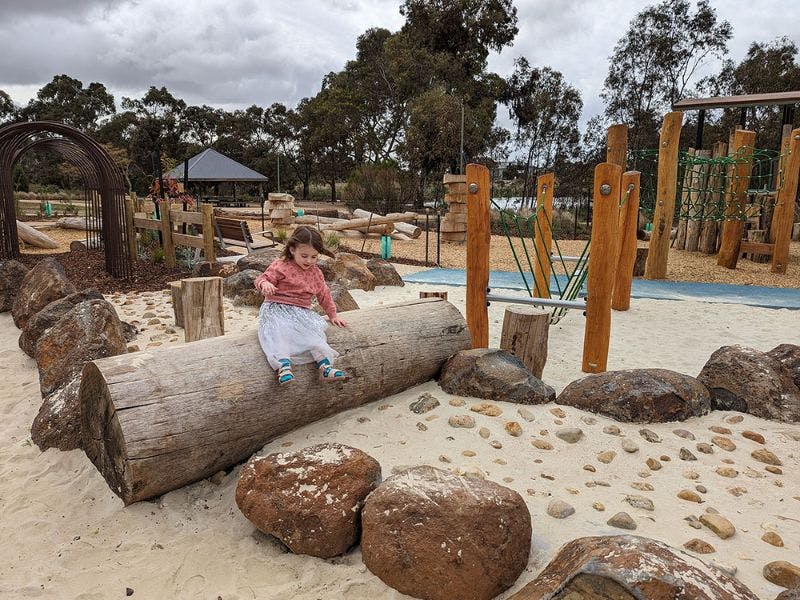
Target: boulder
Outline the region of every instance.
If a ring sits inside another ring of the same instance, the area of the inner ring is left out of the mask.
[[[774,584],[785,588],[790,589],[800,586],[800,566],[784,560],[778,560],[766,564],[763,568],[762,573],[764,578]]]
[[[76,252],[87,251],[88,249],[86,245],[83,241],[75,240],[70,242],[69,248],[70,252]]]
[[[713,353],[699,374],[698,379],[709,388],[712,394],[712,408],[720,410],[731,410],[745,412],[762,418],[785,422],[800,422],[800,390],[793,380],[789,371],[782,361],[763,352],[750,348],[735,345],[722,347]]]
[[[507,600],[606,599],[623,600],[684,598],[694,600],[756,600],[757,596],[732,576],[703,562],[690,554],[676,550],[659,541],[632,535],[582,537],[571,541],[564,545],[536,579]]]
[[[376,284],[376,278],[366,266],[366,261],[353,254],[347,253],[337,253],[334,259],[324,260],[319,261],[319,266],[325,277],[326,281],[338,281],[348,289],[361,289],[367,291],[373,290]]]
[[[103,300],[102,294],[95,289],[87,289],[69,295],[54,301],[47,305],[29,319],[19,338],[19,347],[29,356],[34,357],[37,342],[43,333],[54,325],[66,314],[78,304],[87,300]]]
[[[525,502],[517,492],[492,482],[477,478],[462,478],[450,472],[427,466],[419,466],[401,472],[387,479],[367,499],[362,514],[362,556],[366,567],[388,585],[404,594],[431,600],[489,600],[510,587],[527,566],[531,540],[531,517]]]
[[[789,373],[796,386],[800,387],[800,346],[792,344],[782,344],[765,353],[769,356],[780,361]]]
[[[367,496],[379,483],[381,476],[380,465],[375,459],[358,449],[340,444],[328,443],[306,448],[298,452],[275,454],[249,461],[242,470],[236,491],[236,503],[245,516],[260,530],[279,538],[292,552],[326,558],[343,554],[358,541],[360,511]]]
[[[254,281],[262,272],[252,269],[246,269],[232,275],[223,280],[223,295],[233,300],[234,305],[259,306],[264,302],[264,296],[254,288]]]
[[[131,323],[125,321],[121,321],[122,331],[125,341],[129,343],[136,339],[138,335],[139,331],[137,327]]]
[[[31,428],[31,440],[43,451],[53,447],[63,451],[73,450],[81,447],[81,427],[79,393],[81,377],[77,375],[66,384],[43,398],[43,402]]]
[[[218,276],[224,278],[228,277],[238,271],[237,263],[212,261],[201,261],[196,263],[192,269],[192,277],[214,277]]]
[[[265,248],[256,250],[238,260],[236,264],[240,271],[251,269],[263,273],[272,262],[282,256],[282,251],[274,248]]]
[[[459,352],[448,360],[442,368],[439,380],[439,384],[446,392],[457,395],[528,404],[540,404],[553,401],[556,396],[554,389],[535,377],[519,359],[508,351],[496,349],[473,349]]]
[[[623,422],[644,423],[655,423],[681,421],[708,413],[711,407],[711,395],[708,389],[695,378],[665,369],[634,369],[612,371],[586,376],[567,385],[557,398],[557,403],[604,415]]]
[[[330,282],[329,286],[332,298],[335,304],[338,313],[360,309],[357,303],[352,297],[348,290],[344,286],[337,282]],[[325,316],[325,312],[319,304],[316,299],[313,299],[311,309],[320,314]]]
[[[375,285],[392,286],[405,286],[404,282],[394,266],[389,262],[385,260],[377,258],[371,258],[366,263],[366,268],[376,277]]]
[[[31,317],[51,302],[77,292],[74,285],[69,281],[62,266],[54,258],[46,258],[33,267],[23,278],[12,307],[12,313],[15,325],[20,329],[24,329]]]
[[[780,593],[774,600],[800,600],[800,586],[791,588]]]
[[[120,321],[113,306],[105,300],[88,300],[78,304],[60,319],[56,324],[41,335],[36,346],[35,354],[39,375],[42,397],[47,396],[68,383],[71,379],[80,374],[85,363],[100,358],[127,353],[127,348]]]
[[[27,267],[19,261],[13,260],[0,261],[0,312],[6,312],[11,310],[16,296],[25,276],[29,271]]]

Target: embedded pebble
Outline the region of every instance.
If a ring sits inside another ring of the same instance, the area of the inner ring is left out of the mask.
[[[409,405],[409,410],[417,414],[423,414],[432,410],[439,406],[440,404],[439,400],[429,393],[425,392],[419,396],[417,400],[413,402]]]
[[[773,531],[767,531],[762,535],[761,539],[765,542],[773,546],[778,547],[784,547],[784,543],[780,535]]]
[[[477,453],[471,450],[464,450],[462,453],[463,456],[468,457],[475,457]]]
[[[719,467],[716,469],[716,473],[723,477],[734,478],[738,476],[739,472],[731,467]]]
[[[357,418],[357,422],[363,424],[371,421],[370,417],[362,416]]]
[[[521,418],[528,422],[534,422],[535,418],[534,414],[529,410],[525,408],[519,408],[517,412]]]
[[[592,465],[591,464],[587,464],[583,466],[583,470],[585,470],[591,472],[596,472],[596,468]]]
[[[651,484],[646,482],[640,482],[636,481],[631,483],[631,487],[640,491],[654,491],[655,487]]]
[[[782,465],[781,460],[772,452],[764,448],[759,449],[755,450],[751,453],[751,457],[760,462],[771,465],[778,466]]]
[[[469,407],[471,411],[487,416],[494,417],[498,416],[502,414],[502,409],[495,405],[490,403],[482,402]]]
[[[523,432],[522,428],[520,424],[514,421],[508,421],[504,427],[507,433],[514,437],[519,437]]]
[[[593,502],[592,507],[596,510],[601,512],[605,511],[605,505],[599,502]]]
[[[492,461],[496,464],[502,465],[506,465],[507,463],[508,462],[504,459],[500,458],[497,458]]]
[[[462,407],[466,404],[465,400],[458,398],[452,398],[448,401],[450,405],[456,407]]]
[[[619,427],[615,425],[608,425],[603,428],[603,432],[610,435],[618,436],[622,433]]]
[[[439,457],[439,461],[445,463],[450,463],[452,462],[450,458],[448,456],[444,455],[440,455]]]
[[[482,426],[479,430],[479,434],[481,438],[486,439],[490,436],[490,432],[488,428]]]
[[[426,421],[430,422],[439,418],[439,415],[437,414],[433,414],[426,417],[425,418]]]
[[[554,518],[561,519],[568,517],[575,513],[575,508],[563,501],[558,499],[552,499],[547,506],[547,514]]]
[[[707,489],[705,486],[701,485],[696,485],[695,488],[697,491],[703,494],[705,494],[707,493]]]
[[[790,589],[796,586],[800,585],[800,567],[787,561],[774,561],[765,565],[762,573],[765,579],[776,585]]]
[[[671,461],[671,458],[667,455],[661,455],[660,458],[661,461],[666,462],[667,462]]]
[[[684,429],[676,429],[672,431],[676,436],[693,441],[697,438],[689,431]]]
[[[602,463],[607,464],[611,463],[616,456],[616,452],[612,451],[605,451],[597,454],[597,460]]]
[[[702,524],[698,518],[693,515],[691,515],[684,518],[688,525],[695,529],[702,529]]]
[[[720,436],[714,436],[711,441],[715,445],[726,451],[732,451],[736,449],[736,446],[734,442],[728,438]]]
[[[514,480],[514,478],[509,476],[507,476],[502,478],[505,483],[512,483]]]
[[[679,452],[679,459],[686,461],[696,461],[697,459],[695,455],[691,451],[684,447],[682,447]]]
[[[735,533],[736,529],[730,521],[721,515],[708,512],[701,514],[699,518],[700,522],[722,539],[726,539],[732,537]]]
[[[424,432],[428,430],[428,428],[425,424],[421,422],[417,422],[416,425],[417,429]]]
[[[555,425],[561,425],[563,424],[563,420],[559,419],[554,419],[554,421],[553,421]]]
[[[127,349],[128,352],[138,352],[140,349],[138,345],[133,344],[128,346]]]
[[[627,512],[618,512],[607,521],[608,525],[619,528],[629,530],[636,530],[637,525],[633,518]]]
[[[703,501],[699,494],[692,490],[685,489],[680,491],[677,495],[678,498],[691,502],[702,503]]]
[[[698,450],[700,453],[709,454],[713,454],[713,448],[711,445],[704,442],[701,442],[696,445],[697,452]]]
[[[647,429],[648,428],[644,428],[639,430],[639,434],[647,441],[653,443],[660,443],[662,440],[660,436],[651,430]]]
[[[543,450],[552,450],[553,448],[552,444],[545,440],[537,439],[533,439],[531,444],[538,449]]]
[[[744,418],[742,415],[731,415],[725,419],[726,422],[730,424],[736,424],[742,422]]]
[[[549,435],[549,431],[545,429],[539,431],[539,435],[543,436],[547,436]]]
[[[451,415],[448,420],[449,425],[455,428],[471,428],[475,427],[475,419],[468,415]]]
[[[559,407],[555,407],[549,410],[549,412],[556,417],[560,419],[564,419],[567,416],[564,410]]]
[[[630,453],[636,453],[639,449],[638,445],[632,440],[628,438],[623,438],[621,444],[624,451]]]
[[[497,449],[501,449],[502,448],[502,444],[501,442],[497,440],[493,440],[490,444],[493,448]]]
[[[643,496],[637,495],[626,495],[625,501],[633,507],[649,511],[654,511],[654,506],[652,500]]]
[[[765,438],[761,434],[748,430],[744,430],[741,434],[743,438],[749,439],[760,444],[765,444]]]
[[[723,435],[729,435],[732,433],[730,429],[725,427],[715,425],[710,427],[709,426],[709,430],[716,433]]]
[[[142,316],[143,319],[156,317],[156,313],[151,311],[147,311],[143,313]]]
[[[736,497],[741,497],[742,495],[747,493],[747,489],[743,487],[737,486],[735,487],[729,488],[727,491],[731,494]]]
[[[647,466],[653,471],[660,470],[662,467],[661,463],[656,459],[651,457],[646,460],[646,462]]]
[[[699,479],[699,475],[700,474],[695,471],[691,470],[687,470],[683,472],[683,477],[691,480],[695,480]]]
[[[581,421],[585,423],[587,425],[594,425],[598,422],[597,421],[594,417],[588,416],[583,416],[582,418],[581,416]]]
[[[556,431],[555,435],[562,440],[568,443],[575,443],[579,441],[583,436],[583,431],[579,428],[571,427],[566,428],[562,428]]]
[[[778,475],[784,474],[781,468],[773,465],[768,465],[764,468],[769,472]]]
[[[690,540],[683,544],[683,547],[689,550],[699,554],[708,554],[716,552],[715,548],[709,543],[697,538],[695,538]]]

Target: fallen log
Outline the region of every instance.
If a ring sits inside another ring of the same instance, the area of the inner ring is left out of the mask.
[[[394,225],[397,232],[405,234],[416,239],[421,235],[422,229],[406,221],[415,221],[417,214],[414,212],[405,212],[403,213],[390,213],[384,216],[394,220]],[[371,212],[356,208],[353,212],[354,217],[359,218],[368,218],[371,214],[373,218],[382,216]]]
[[[28,225],[20,221],[16,221],[17,227],[17,231],[19,239],[29,245],[41,248],[50,249],[56,249],[60,245],[47,235]]]
[[[391,223],[385,223],[381,224],[374,224],[368,227],[364,226],[357,226],[347,227],[343,226],[336,228],[332,226],[338,224],[321,224],[319,228],[320,232],[336,231],[334,232],[355,231],[366,234],[369,233],[373,233],[381,235],[389,235],[394,229],[394,225]]]
[[[348,328],[329,328],[327,341],[342,354],[336,364],[352,377],[345,383],[320,383],[314,365],[301,365],[295,369],[296,380],[286,387],[279,385],[261,350],[255,330],[246,333],[212,338],[164,349],[141,351],[86,363],[82,376],[80,399],[84,451],[126,505],[157,496],[214,474],[246,459],[271,439],[314,421],[399,392],[435,377],[446,358],[472,346],[464,318],[454,306],[437,298],[347,312]]]
[[[58,219],[57,223],[59,227],[67,229],[86,230],[88,229],[97,230],[96,223],[89,223],[85,217],[63,217]]]
[[[348,219],[310,215],[295,216],[295,224],[316,226],[324,224],[339,223],[343,223],[348,221]]]

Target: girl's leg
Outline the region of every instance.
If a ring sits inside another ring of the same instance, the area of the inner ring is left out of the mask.
[[[278,359],[280,365],[277,370],[277,374],[278,380],[280,384],[285,384],[290,382],[294,380],[294,376],[291,370],[291,363],[288,358]]]
[[[348,378],[345,372],[335,369],[327,357],[317,361],[317,364],[319,371],[321,381],[327,381],[344,380]]]

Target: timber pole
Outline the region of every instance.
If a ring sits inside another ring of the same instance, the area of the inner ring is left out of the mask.
[[[637,231],[640,196],[640,171],[629,171],[622,174],[621,194],[623,198],[627,198],[623,206],[624,219],[619,222],[620,230],[617,236],[620,240],[620,250],[614,277],[614,283],[612,301],[612,309],[624,312],[630,308],[630,296],[637,251]]]
[[[488,168],[484,165],[469,163],[466,168],[467,204],[467,278],[466,317],[471,336],[473,348],[488,348],[489,326],[486,296],[489,283],[489,264],[490,224],[489,201],[490,189]]]
[[[798,178],[800,178],[800,128],[791,131],[789,143],[789,153],[784,163],[785,167],[782,184],[779,188],[773,217],[772,228],[774,235],[774,245],[773,249],[771,271],[775,273],[785,273],[787,268],[798,186]]]
[[[552,234],[553,198],[555,177],[554,172],[541,175],[537,179],[537,213],[534,221],[536,229],[534,241],[536,262],[534,266],[534,296],[542,298],[550,298]]]
[[[752,165],[753,152],[756,136],[754,131],[739,129],[734,132],[732,145],[730,149],[730,156],[735,157],[736,162],[731,170],[730,182],[727,193],[725,213],[726,219],[723,224],[720,247],[717,259],[717,265],[730,269],[735,269],[737,265],[741,243],[745,226],[745,222],[739,217],[744,211],[747,198],[747,191]]]

